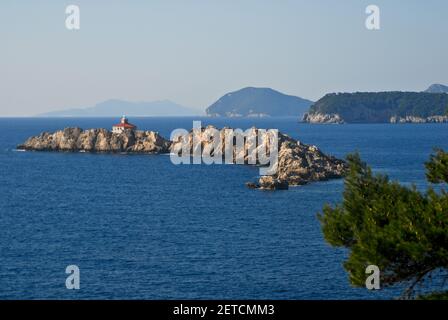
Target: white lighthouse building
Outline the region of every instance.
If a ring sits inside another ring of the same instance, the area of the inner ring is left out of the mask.
[[[118,134],[123,132],[126,130],[136,130],[137,128],[136,126],[128,122],[128,120],[124,114],[121,118],[120,123],[112,126],[112,132],[114,133],[118,133]]]

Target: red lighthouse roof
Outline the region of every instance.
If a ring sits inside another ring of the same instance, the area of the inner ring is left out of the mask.
[[[114,127],[124,128],[128,129],[132,129],[136,128],[136,126],[128,122],[128,119],[124,116],[123,116],[120,121],[120,123],[113,126]]]
[[[132,124],[128,123],[120,123],[113,126],[116,127],[131,128],[135,128],[136,126]]]

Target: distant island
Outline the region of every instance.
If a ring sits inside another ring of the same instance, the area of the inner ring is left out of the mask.
[[[296,96],[287,95],[270,88],[261,88],[247,87],[234,92],[227,93],[206,109],[207,116],[234,117],[265,117],[288,116],[301,117],[306,112],[313,102]]]
[[[427,88],[424,92],[431,93],[448,93],[448,86],[440,84],[433,84]]]
[[[310,107],[309,112],[305,114],[302,120],[309,123],[332,123],[336,124],[347,123],[448,123],[448,94],[444,93],[416,92],[358,92],[356,93],[337,93],[327,94]]]
[[[133,102],[122,100],[112,99],[97,104],[91,107],[54,111],[40,114],[37,116],[46,117],[114,117],[124,113],[129,116],[190,116],[201,115],[200,111],[174,103],[174,102],[167,100],[148,102]]]

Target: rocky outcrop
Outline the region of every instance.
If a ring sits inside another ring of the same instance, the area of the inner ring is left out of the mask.
[[[410,116],[401,117],[397,116],[392,116],[390,119],[390,123],[396,124],[399,123],[448,123],[448,116],[438,115],[434,116],[431,116],[423,118],[424,117]]]
[[[274,176],[280,181],[287,181],[289,185],[302,185],[314,181],[318,181],[327,180],[335,178],[341,178],[345,173],[347,169],[347,165],[344,161],[325,154],[318,148],[312,145],[308,145],[295,140],[287,136],[282,136],[280,142],[278,161],[278,173]]]
[[[194,155],[194,150],[202,150],[211,156],[215,156],[219,153],[222,157],[223,163],[225,159],[227,143],[226,137],[233,135],[234,138],[230,138],[230,151],[231,157],[230,162],[236,164],[251,164],[249,150],[253,150],[256,155],[261,148],[270,149],[270,140],[266,139],[263,144],[257,144],[257,139],[248,139],[249,136],[256,137],[258,133],[258,129],[254,127],[245,132],[234,130],[231,128],[225,127],[221,130],[216,129],[214,126],[210,125],[199,129],[190,131],[187,136],[172,141],[171,152],[177,154],[181,154],[183,145],[189,145],[189,154]],[[244,148],[239,148],[234,144],[238,140],[244,142]],[[215,142],[214,137],[214,132],[218,132],[219,137],[219,141]],[[260,164],[257,156],[255,164],[253,165]],[[198,141],[195,147],[195,139]],[[283,136],[280,132],[278,136]],[[198,147],[200,144],[200,149]]]
[[[302,119],[302,121],[307,123],[322,124],[342,124],[345,122],[341,117],[339,114],[332,114],[312,113],[305,113]]]
[[[315,181],[319,181],[342,177],[348,169],[345,161],[336,158],[325,154],[315,146],[305,144],[290,137],[282,133],[278,133],[278,149],[277,170],[275,174],[267,176],[262,176],[255,182],[249,182],[245,184],[250,188],[255,188],[273,190],[284,190],[291,186],[303,185]],[[264,150],[269,150],[269,141],[267,138],[265,144],[252,146],[253,141],[245,139],[244,149],[238,150],[232,145],[232,151],[233,157],[232,162],[237,164],[237,159],[244,159],[244,164],[249,164],[249,149],[267,148]],[[215,154],[214,145],[214,141],[210,138],[213,134],[212,130],[217,130],[213,126],[209,126],[196,133],[197,138],[201,143],[201,150],[210,150],[211,155]],[[233,130],[229,128],[224,128],[220,133],[219,153],[224,157],[226,146],[226,130]],[[172,152],[179,152],[181,149],[181,139],[172,142]],[[187,138],[190,148],[190,152],[193,152],[193,131],[190,132]],[[258,130],[257,128],[250,128],[251,132],[256,135]],[[236,140],[242,133],[235,133]],[[256,165],[260,165],[257,158]]]
[[[53,133],[44,132],[37,136],[31,137],[22,144],[16,147],[20,150],[49,151],[86,152],[119,152],[142,153],[165,153],[169,152],[171,142],[165,139],[156,132],[150,131],[133,131],[129,130],[119,134],[111,132],[105,129],[94,129],[84,130],[80,128],[67,128]]]
[[[274,176],[263,176],[261,177],[260,177],[258,182],[248,182],[247,181],[246,186],[251,189],[273,190],[288,190],[289,188],[289,184],[287,181],[283,181],[273,177]]]
[[[270,117],[272,116],[266,113],[258,113],[252,112],[248,114],[247,117],[256,118],[263,118]]]
[[[448,116],[440,115],[436,115],[432,116],[425,117],[411,116],[406,116],[402,117],[398,116],[394,116],[390,117],[389,122],[394,124],[401,123],[448,123]],[[302,121],[307,123],[318,124],[341,124],[346,123],[339,114],[333,114],[311,113],[306,113],[303,117]]]

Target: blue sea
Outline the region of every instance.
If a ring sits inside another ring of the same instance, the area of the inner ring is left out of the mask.
[[[391,299],[400,293],[394,288],[375,291],[352,287],[342,265],[347,255],[346,250],[333,248],[325,243],[316,215],[325,203],[336,203],[342,199],[343,179],[320,182],[274,192],[247,189],[244,184],[259,175],[256,167],[228,165],[173,165],[168,155],[143,155],[27,152],[17,152],[14,147],[30,136],[71,126],[84,128],[109,127],[118,120],[110,118],[1,118],[0,123],[0,299],[362,299]],[[204,125],[228,126],[245,129],[254,125],[261,128],[275,128],[308,144],[315,144],[326,153],[341,157],[356,150],[378,172],[385,173],[404,184],[426,189],[424,165],[434,147],[448,148],[448,125],[439,124],[398,125],[380,124],[356,125],[312,125],[298,123],[296,119],[131,118],[132,122],[142,129],[158,131],[168,139],[174,128],[191,129],[193,120],[201,120]],[[65,267],[73,264],[80,268],[80,290],[68,290],[65,286]]]

